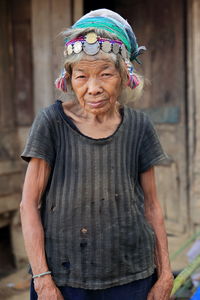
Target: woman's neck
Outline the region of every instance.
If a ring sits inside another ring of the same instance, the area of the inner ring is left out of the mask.
[[[78,104],[74,102],[65,102],[67,103],[63,103],[63,108],[66,115],[71,118],[74,123],[81,133],[92,138],[98,139],[101,138],[107,138],[107,137],[112,135],[117,129],[122,119],[119,108],[120,108],[119,103],[118,106],[114,108],[116,109],[110,110],[108,112],[101,115],[95,115],[89,112],[85,111],[83,107],[82,107]]]
[[[99,124],[105,123],[116,120],[121,120],[121,117],[119,109],[120,109],[120,105],[117,101],[115,104],[111,109],[105,112],[101,113],[94,114],[84,109],[79,103],[74,101],[69,101],[71,102],[67,102],[63,103],[63,107],[64,111],[70,118],[76,122],[85,122],[96,125],[101,125]]]

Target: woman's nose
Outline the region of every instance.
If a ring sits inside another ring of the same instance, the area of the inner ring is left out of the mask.
[[[100,80],[99,80],[96,78],[92,78],[88,80],[88,94],[92,95],[96,95],[101,93],[103,89],[102,89]]]

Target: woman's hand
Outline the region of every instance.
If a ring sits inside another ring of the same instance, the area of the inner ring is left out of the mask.
[[[47,276],[35,279],[34,280],[34,287],[36,292],[38,296],[38,300],[64,300],[64,299],[60,291],[55,284],[51,277],[52,276]]]
[[[162,274],[159,278],[154,285],[150,291],[148,295],[147,300],[169,300],[173,285],[173,276],[171,272],[170,272],[167,274],[162,276]]]

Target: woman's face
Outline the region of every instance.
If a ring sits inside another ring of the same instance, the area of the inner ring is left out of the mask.
[[[72,71],[72,80],[71,78],[72,87],[75,93],[80,105],[88,112],[95,114],[100,114],[105,113],[111,110],[115,107],[116,102],[120,93],[121,85],[121,79],[119,71],[115,68],[115,63],[109,60],[103,59],[94,60],[93,56],[86,59],[84,59],[77,63],[73,64]]]

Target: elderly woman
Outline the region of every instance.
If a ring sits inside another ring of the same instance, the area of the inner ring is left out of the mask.
[[[156,194],[154,166],[167,156],[162,149],[157,135],[149,119],[144,113],[134,110],[123,104],[126,100],[123,93],[129,88],[135,94],[142,84],[134,72],[132,63],[144,48],[138,48],[135,36],[129,24],[120,15],[108,10],[97,10],[84,16],[69,29],[65,31],[64,70],[56,82],[56,86],[66,92],[70,85],[76,99],[65,102],[58,101],[39,112],[32,126],[22,158],[29,161],[25,180],[21,205],[21,215],[24,238],[33,277],[31,288],[31,299],[48,300],[87,300],[91,299],[118,300],[168,300],[172,286],[172,277],[168,255],[166,234],[160,205]]]

